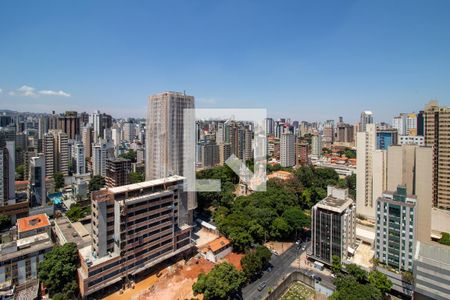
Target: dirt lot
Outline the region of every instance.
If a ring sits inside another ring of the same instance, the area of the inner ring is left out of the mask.
[[[268,242],[264,244],[268,249],[277,251],[277,252],[279,255],[283,253],[289,249],[293,244],[292,242]]]
[[[134,289],[127,289],[121,294],[117,292],[105,298],[105,300],[117,300],[121,299],[144,300],[150,299],[171,300],[179,300],[190,299],[194,297],[192,290],[192,286],[196,281],[199,274],[209,272],[215,265],[203,258],[195,258],[195,257],[186,262],[181,261],[173,265],[162,270],[158,275],[154,274],[135,284]],[[221,261],[226,261],[234,265],[239,269],[241,269],[240,261],[243,255],[235,253],[230,253]],[[194,298],[202,299],[201,295]]]

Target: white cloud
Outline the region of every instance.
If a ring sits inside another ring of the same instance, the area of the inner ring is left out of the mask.
[[[69,97],[72,95],[61,90],[57,91],[49,90],[42,90],[38,92],[40,93],[39,94],[47,96],[56,96]]]
[[[61,90],[57,91],[51,90],[44,90],[36,91],[36,89],[30,86],[24,85],[23,86],[13,91],[10,91],[9,94],[11,96],[16,96],[33,97],[37,97],[41,95],[44,96],[54,96],[65,97],[69,97],[72,95],[69,93],[65,92]]]
[[[15,90],[17,91],[14,92],[15,96],[16,94],[20,96],[34,97],[38,95],[36,93],[34,88],[30,86],[24,85],[23,86]]]

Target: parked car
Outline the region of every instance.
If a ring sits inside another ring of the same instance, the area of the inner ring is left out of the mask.
[[[257,291],[262,291],[266,286],[267,285],[265,281],[259,284],[257,289],[259,290]]]

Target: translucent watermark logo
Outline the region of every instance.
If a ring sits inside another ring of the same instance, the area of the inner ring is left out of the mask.
[[[218,122],[224,125],[222,134],[227,135],[229,140],[226,144],[230,147],[230,156],[223,162],[228,166],[239,176],[240,183],[246,185],[248,190],[255,191],[266,191],[267,139],[265,121],[267,117],[267,113],[266,109],[203,109],[184,109],[184,132],[183,136],[184,142],[183,172],[186,179],[186,191],[195,192],[221,192],[221,181],[217,179],[196,179],[196,150],[198,139],[198,130],[196,121],[201,120],[207,122]],[[243,158],[253,159],[254,165],[253,172],[248,168]],[[242,124],[246,124],[247,128],[247,132],[242,132]],[[249,153],[243,154],[245,152],[251,151],[253,157],[247,157]],[[246,141],[251,136],[251,145]],[[230,130],[236,130],[232,134]],[[225,143],[223,140],[218,143]]]

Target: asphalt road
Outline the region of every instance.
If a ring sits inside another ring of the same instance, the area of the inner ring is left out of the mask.
[[[246,286],[242,289],[242,295],[245,300],[254,300],[261,299],[268,294],[268,288],[274,288],[292,272],[299,269],[291,266],[291,264],[305,251],[298,250],[295,245],[281,255],[273,255],[270,262],[272,266],[272,272],[265,271],[261,277],[255,281],[250,284]],[[311,271],[315,274],[321,277],[323,283],[327,285],[332,285],[332,278],[319,273],[314,271]],[[258,285],[263,282],[266,282],[266,287],[262,291],[258,291]]]
[[[289,249],[281,255],[273,255],[270,262],[272,266],[272,272],[265,271],[262,277],[250,284],[244,287],[242,291],[243,298],[251,300],[262,299],[268,292],[268,288],[277,286],[279,282],[280,282],[289,274],[295,270],[291,265],[301,252],[294,246]],[[257,291],[258,285],[263,282],[266,282],[266,287],[261,291]]]

